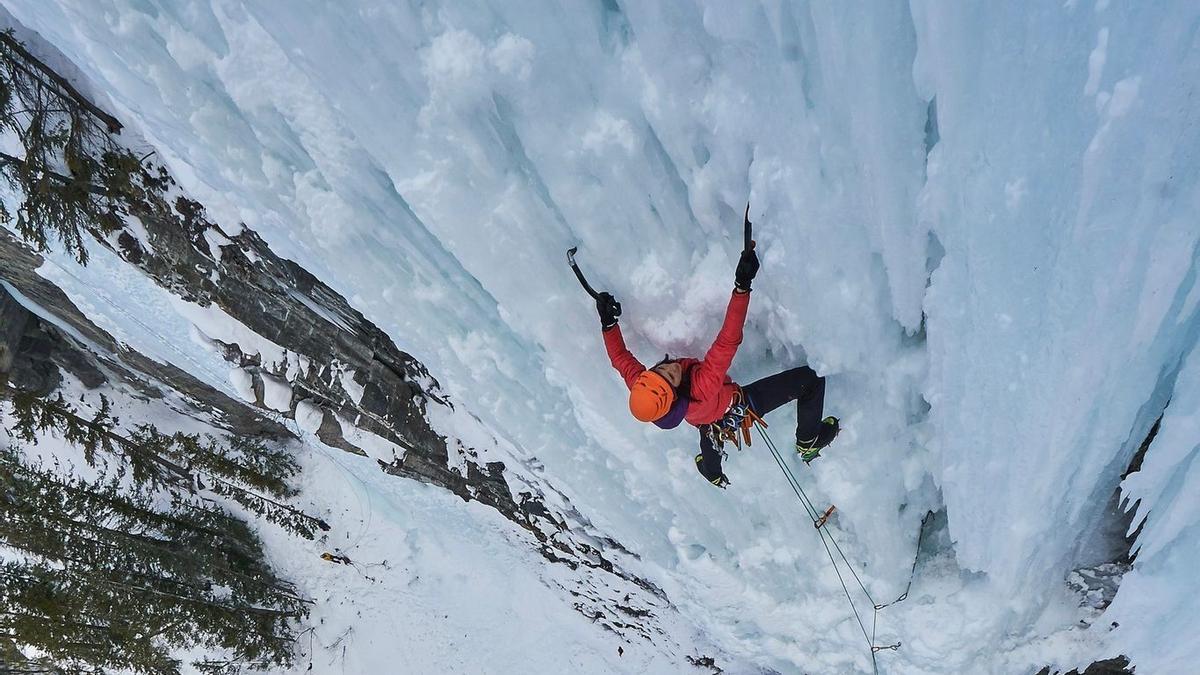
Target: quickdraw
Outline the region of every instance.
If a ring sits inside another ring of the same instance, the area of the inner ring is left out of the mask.
[[[830,517],[836,510],[836,505],[830,505],[822,515],[818,519],[814,521],[814,527],[819,529],[825,525]]]
[[[752,445],[751,428],[756,424],[764,429],[768,427],[767,423],[749,407],[741,387],[737,387],[730,406],[725,415],[719,420],[709,426],[709,435],[718,449],[722,449],[726,442],[730,442],[740,451],[744,444],[746,448]]]

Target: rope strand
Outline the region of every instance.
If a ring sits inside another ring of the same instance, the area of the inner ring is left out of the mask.
[[[876,645],[876,636],[879,611],[907,599],[915,575],[917,560],[925,534],[926,526],[933,512],[929,512],[922,518],[913,564],[908,582],[903,593],[893,601],[883,604],[876,603],[831,531],[827,533],[820,510],[816,508],[783,458],[777,447],[764,430],[762,424],[755,424],[760,436],[768,448],[809,518],[813,523],[857,622],[868,645],[873,671],[878,674],[877,652],[886,650],[897,651],[901,645],[900,641],[889,645]],[[873,608],[872,628],[869,634],[833,553],[834,549]]]
[[[815,527],[820,538],[854,616],[867,643],[874,673],[878,673],[873,640],[871,636],[867,631],[833,554],[826,537],[832,538],[832,534],[824,532],[821,527]],[[791,470],[787,466],[774,443],[761,427],[757,427],[761,438],[770,450],[777,463],[812,522],[817,526],[819,517],[819,512],[813,505]]]

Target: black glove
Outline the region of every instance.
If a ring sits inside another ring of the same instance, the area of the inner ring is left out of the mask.
[[[599,294],[596,300],[597,309],[600,319],[601,325],[603,330],[607,330],[617,324],[618,318],[621,314],[621,304],[615,299],[613,295],[607,292],[604,292]]]
[[[752,248],[742,252],[740,259],[735,272],[735,289],[748,293],[751,289],[751,283],[759,270],[760,264],[756,253]]]

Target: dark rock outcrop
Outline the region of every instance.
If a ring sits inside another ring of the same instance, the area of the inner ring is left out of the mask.
[[[1132,675],[1135,671],[1130,666],[1130,662],[1124,655],[1115,658],[1094,662],[1082,671],[1072,670],[1066,673],[1059,671],[1052,671],[1050,667],[1043,668],[1037,675]]]

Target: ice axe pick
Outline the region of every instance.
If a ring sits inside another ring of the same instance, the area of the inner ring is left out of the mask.
[[[567,252],[567,259],[578,280],[588,294],[594,299],[599,300],[599,295],[590,285],[579,267],[575,261],[574,257],[578,250],[578,247],[571,247]]]

